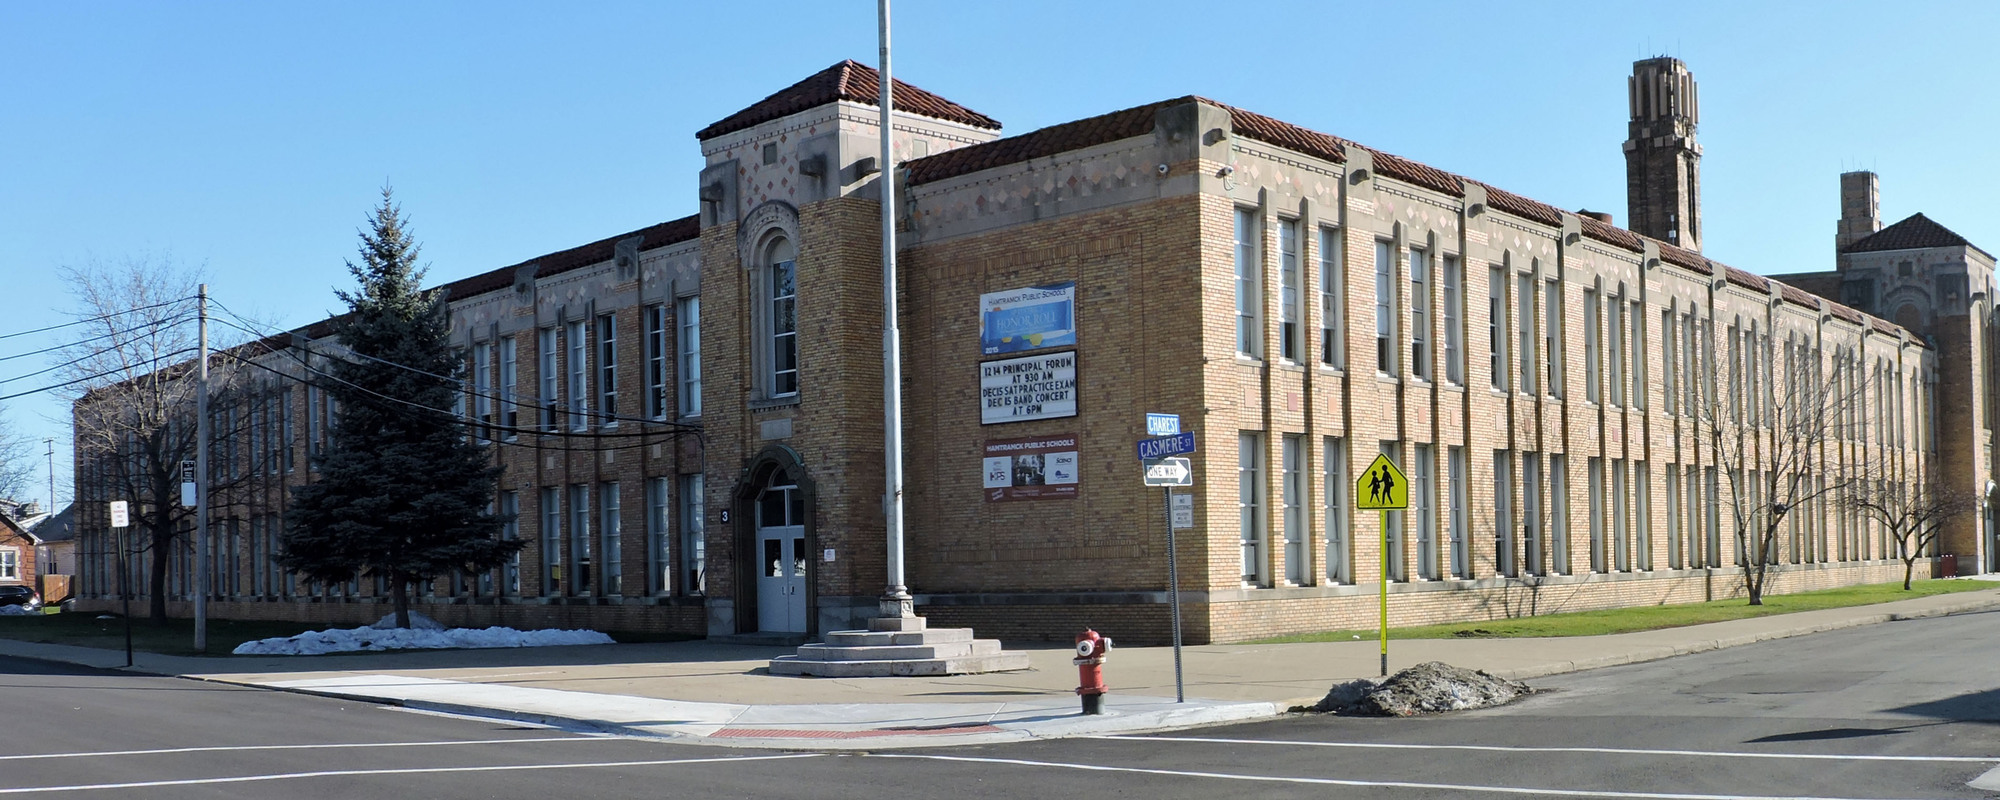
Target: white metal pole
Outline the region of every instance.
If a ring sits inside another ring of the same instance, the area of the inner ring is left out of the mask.
[[[912,603],[905,584],[903,528],[904,515],[900,343],[898,322],[895,226],[896,216],[892,127],[893,107],[890,49],[890,0],[878,0],[880,55],[880,193],[882,216],[883,273],[883,327],[885,411],[885,512],[887,548],[887,588],[881,604],[882,616],[913,617]]]
[[[207,556],[208,525],[207,502],[208,478],[208,452],[211,433],[208,409],[208,376],[209,358],[206,309],[207,287],[205,283],[198,287],[198,317],[199,359],[197,393],[197,430],[195,510],[195,548],[194,635],[193,647],[196,652],[205,652],[207,643],[207,606],[210,566]]]

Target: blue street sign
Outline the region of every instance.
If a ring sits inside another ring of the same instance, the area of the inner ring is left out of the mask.
[[[1172,436],[1141,440],[1137,444],[1137,456],[1143,460],[1194,452],[1196,448],[1195,435],[1185,433]]]
[[[1171,436],[1180,434],[1180,420],[1178,414],[1148,413],[1146,417],[1147,434],[1154,437]]]

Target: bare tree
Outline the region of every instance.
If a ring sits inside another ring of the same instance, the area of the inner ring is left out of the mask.
[[[1774,337],[1731,331],[1731,358],[1722,360],[1727,376],[1717,376],[1715,361],[1710,360],[1707,391],[1699,409],[1700,433],[1712,462],[1730,486],[1727,509],[1732,513],[1738,556],[1749,604],[1761,606],[1772,565],[1780,562],[1779,546],[1787,517],[1804,505],[1840,498],[1847,489],[1867,479],[1869,467],[1857,456],[1860,402],[1865,397],[1866,379],[1854,359],[1838,348],[1828,364],[1817,347],[1786,342],[1781,370]],[[1720,377],[1728,381],[1721,392],[1714,391]]]
[[[1949,520],[1977,510],[1980,499],[1977,494],[1948,486],[1939,481],[1905,481],[1879,480],[1858,484],[1845,494],[1844,500],[1852,508],[1877,520],[1895,543],[1898,557],[1905,563],[1904,590],[1910,590],[1914,564],[1930,550]]]
[[[129,501],[132,524],[140,535],[129,552],[150,554],[148,589],[151,619],[165,621],[169,561],[178,537],[195,510],[180,504],[181,462],[195,459],[197,444],[195,370],[198,350],[196,297],[200,274],[169,259],[143,257],[63,269],[61,273],[75,300],[76,337],[60,351],[58,370],[71,401],[78,466],[107,497]],[[212,385],[227,383],[227,377],[211,373]],[[233,438],[233,431],[216,431],[215,439]]]
[[[30,479],[36,466],[30,441],[16,429],[4,414],[0,412],[0,498],[17,498],[28,489]],[[55,502],[52,496],[50,502]]]

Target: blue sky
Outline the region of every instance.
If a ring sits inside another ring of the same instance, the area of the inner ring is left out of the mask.
[[[55,268],[147,256],[205,268],[215,297],[235,310],[290,327],[335,310],[359,227],[382,185],[395,187],[437,283],[692,213],[700,158],[692,132],[840,59],[876,60],[873,2],[757,3],[251,2],[10,2],[0,5],[0,274],[13,299],[0,335],[64,321],[73,306]],[[896,76],[999,119],[1010,134],[1178,95],[1198,94],[1400,154],[1559,206],[1624,212],[1625,79],[1633,60],[1663,54],[1684,58],[1701,84],[1705,255],[1760,273],[1831,269],[1838,172],[1866,168],[1880,172],[1886,222],[1922,211],[1990,251],[2000,250],[2000,218],[1987,185],[2000,170],[2000,115],[1990,51],[2000,27],[2000,3],[1234,2],[902,2],[896,7]],[[65,408],[41,395],[6,402],[0,413],[24,435],[57,439],[57,473],[67,472]],[[0,340],[0,357],[55,343],[34,335]],[[0,381],[34,370],[20,360],[0,362]],[[32,378],[0,385],[0,395],[34,387]]]

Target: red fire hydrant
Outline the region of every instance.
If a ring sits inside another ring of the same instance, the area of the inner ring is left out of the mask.
[[[1086,715],[1101,715],[1103,697],[1108,691],[1103,678],[1102,666],[1113,646],[1113,641],[1093,630],[1088,629],[1076,637],[1074,664],[1079,667],[1079,686],[1076,691],[1082,697],[1082,713]]]

